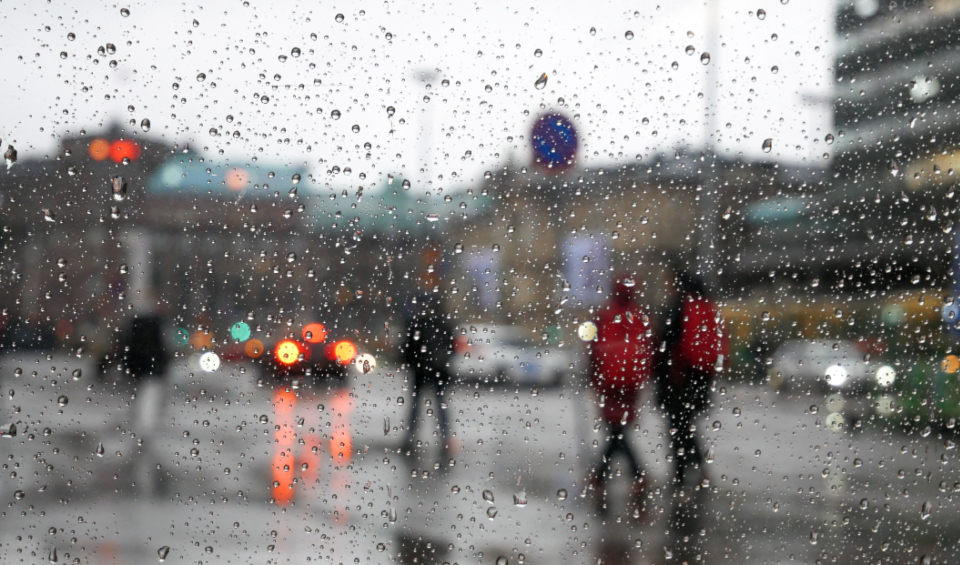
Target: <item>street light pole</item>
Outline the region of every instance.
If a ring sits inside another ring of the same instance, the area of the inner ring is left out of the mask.
[[[697,253],[697,270],[709,288],[716,289],[718,282],[718,272],[719,255],[716,241],[718,233],[718,194],[719,184],[716,180],[718,159],[712,138],[715,132],[719,116],[719,101],[718,92],[720,51],[719,32],[719,0],[707,2],[707,52],[711,60],[705,68],[704,117],[704,157],[699,168],[698,203],[697,210],[700,223],[700,234]]]

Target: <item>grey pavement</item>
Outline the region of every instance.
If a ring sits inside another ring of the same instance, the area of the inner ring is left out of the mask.
[[[20,423],[20,434],[0,441],[4,464],[2,561],[47,559],[55,547],[63,563],[150,563],[162,546],[170,546],[168,562],[185,563],[421,563],[542,563],[865,563],[953,561],[960,529],[955,520],[960,479],[949,437],[890,429],[873,422],[858,430],[828,428],[823,399],[784,397],[764,387],[718,382],[713,407],[695,422],[713,461],[705,467],[709,482],[678,489],[667,483],[668,430],[652,398],[645,398],[638,430],[631,431],[631,441],[643,460],[648,485],[645,513],[637,515],[625,502],[628,488],[625,462],[613,463],[625,473],[609,485],[607,513],[599,514],[594,494],[580,495],[606,441],[591,395],[576,382],[541,390],[505,385],[461,385],[424,410],[448,410],[460,450],[450,457],[441,456],[434,417],[422,411],[421,446],[408,456],[401,449],[410,397],[404,372],[384,366],[364,376],[356,371],[346,391],[291,390],[287,398],[300,394],[293,409],[285,410],[272,388],[258,385],[254,366],[227,365],[213,373],[202,373],[193,358],[181,359],[166,382],[160,406],[128,385],[100,383],[86,370],[79,380],[70,379],[76,359],[38,355],[5,360],[0,368],[6,418]],[[270,502],[281,490],[272,488],[276,466],[288,465],[296,481],[289,506]],[[337,453],[349,429],[349,455]],[[13,365],[22,365],[22,376],[13,376]],[[143,414],[156,414],[153,426]]]

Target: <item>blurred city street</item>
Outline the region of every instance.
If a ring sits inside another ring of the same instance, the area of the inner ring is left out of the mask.
[[[87,377],[69,378],[75,364],[63,356],[44,362],[22,360],[23,376],[13,377],[9,358],[2,368],[8,408],[20,406],[18,435],[3,439],[5,449],[25,464],[5,466],[12,476],[3,495],[10,504],[2,515],[5,540],[26,539],[26,544],[3,543],[0,553],[5,562],[21,559],[20,551],[90,564],[150,562],[165,545],[170,563],[276,563],[316,561],[335,563],[478,563],[505,557],[510,563],[821,562],[917,562],[924,554],[944,561],[960,533],[954,496],[938,496],[940,487],[955,492],[958,475],[946,458],[953,441],[937,432],[890,430],[873,421],[856,430],[834,431],[825,426],[823,398],[785,398],[766,387],[718,382],[711,410],[695,422],[709,449],[706,481],[677,490],[666,483],[668,429],[649,399],[631,443],[641,450],[648,486],[644,513],[635,513],[625,504],[626,475],[609,487],[607,512],[598,513],[596,494],[584,491],[589,468],[596,464],[604,443],[604,430],[595,431],[595,399],[574,382],[547,389],[466,385],[450,389],[445,398],[462,451],[443,460],[431,432],[435,419],[426,413],[418,450],[399,454],[409,399],[402,372],[383,366],[365,375],[356,370],[346,392],[298,390],[300,398],[258,384],[254,366],[226,365],[213,373],[190,372],[184,360],[174,365],[155,424],[142,430],[135,427],[143,396]],[[297,478],[292,496],[272,487],[276,465],[289,464]],[[30,423],[43,411],[49,430],[34,429]],[[76,406],[96,405],[81,418]],[[75,426],[75,441],[62,441]],[[347,421],[347,435],[336,432]],[[292,409],[279,406],[295,398]]]

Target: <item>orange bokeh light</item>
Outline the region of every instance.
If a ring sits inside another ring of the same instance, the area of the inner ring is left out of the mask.
[[[256,339],[252,339],[247,341],[244,347],[245,348],[245,352],[249,357],[256,358],[260,356],[263,353],[264,347],[263,343],[259,340]]]
[[[298,361],[300,352],[300,349],[296,342],[289,340],[284,340],[277,344],[275,351],[276,358],[281,364],[289,365]]]
[[[335,343],[333,349],[336,361],[342,364],[346,364],[352,361],[355,357],[357,353],[357,349],[355,345],[348,341],[345,340]]]
[[[326,327],[318,323],[311,323],[303,328],[303,334],[304,340],[310,343],[321,343],[326,339],[327,333]]]
[[[96,138],[89,143],[89,156],[94,160],[99,162],[108,158],[110,151],[110,145],[108,141],[102,138]]]
[[[121,163],[125,157],[130,161],[135,161],[140,157],[141,151],[140,147],[135,141],[122,139],[113,141],[110,145],[109,151],[111,160],[117,163]]]

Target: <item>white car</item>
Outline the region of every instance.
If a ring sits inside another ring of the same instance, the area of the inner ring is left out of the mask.
[[[466,325],[458,328],[451,368],[456,379],[462,382],[506,382],[531,386],[559,386],[566,376],[573,374],[578,368],[580,363],[574,351],[564,349],[527,335],[514,325],[503,327]]]
[[[864,354],[854,342],[839,340],[791,340],[784,343],[772,357],[773,361],[767,372],[771,384],[778,389],[783,386],[798,387],[813,387],[820,390],[838,392],[847,391],[865,386],[872,386],[876,379],[876,372],[881,365],[876,362],[868,362],[864,360]]]

